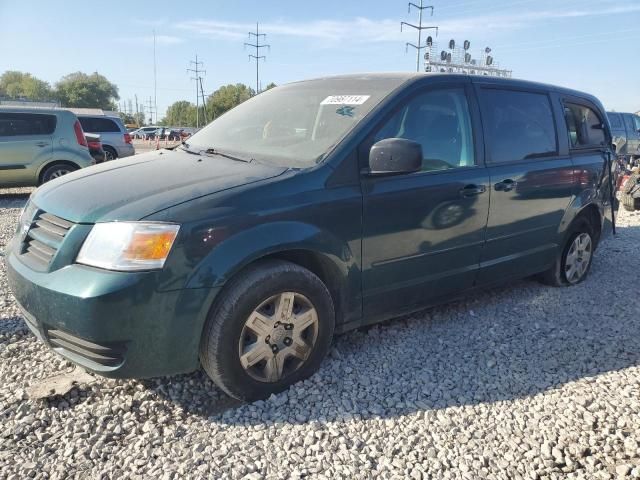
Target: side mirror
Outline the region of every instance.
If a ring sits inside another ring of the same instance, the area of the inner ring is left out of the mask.
[[[423,158],[422,147],[419,143],[410,140],[399,138],[383,139],[372,146],[369,155],[369,175],[385,175],[411,173],[421,170]]]

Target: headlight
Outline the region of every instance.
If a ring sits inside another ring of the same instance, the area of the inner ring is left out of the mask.
[[[18,227],[16,234],[20,237],[22,241],[26,235],[34,219],[37,209],[36,205],[30,201],[29,201],[22,210],[19,218]]]
[[[162,268],[170,251],[179,230],[179,225],[162,223],[128,222],[108,222],[95,224],[85,241],[76,259],[78,263],[110,270],[126,271],[158,269]]]

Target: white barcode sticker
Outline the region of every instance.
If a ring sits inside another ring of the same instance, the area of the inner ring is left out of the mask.
[[[324,99],[321,103],[321,105],[361,105],[365,103],[370,97],[369,95],[331,95]]]

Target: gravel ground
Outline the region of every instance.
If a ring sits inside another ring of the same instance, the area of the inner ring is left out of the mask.
[[[640,304],[637,300],[640,234],[640,214],[620,213],[619,236],[600,245],[589,280],[576,287],[558,290],[527,280],[363,331],[340,336],[320,371],[313,377],[266,401],[241,406],[218,391],[202,373],[142,381],[118,381],[99,378],[93,384],[47,400],[28,400],[26,388],[51,375],[73,369],[69,363],[43,347],[27,329],[7,288],[4,266],[0,261],[0,479],[45,478],[119,479],[134,478],[411,478],[597,479],[640,478]],[[12,235],[19,210],[27,197],[4,192],[0,199],[0,248]]]

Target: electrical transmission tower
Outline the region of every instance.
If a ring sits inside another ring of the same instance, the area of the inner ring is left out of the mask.
[[[260,24],[256,23],[256,32],[248,32],[249,40],[255,37],[255,44],[247,42],[244,43],[245,47],[250,47],[255,48],[256,54],[249,54],[249,59],[255,59],[256,63],[256,94],[258,94],[260,90],[259,75],[259,60],[262,59],[266,61],[266,56],[261,54],[261,49],[266,48],[270,49],[270,45],[260,43],[261,39],[266,39],[266,34],[262,33],[263,34],[259,33],[259,25]]]
[[[418,41],[416,45],[409,42],[406,43],[406,49],[412,47],[417,50],[416,67],[416,71],[420,72],[421,54],[421,50],[427,47],[422,45],[421,46],[422,38],[422,30],[436,29],[436,37],[439,30],[437,26],[423,26],[422,23],[423,11],[427,9],[431,9],[431,16],[433,16],[434,6],[423,6],[423,0],[420,0],[420,5],[410,2],[408,5],[408,11],[411,12],[411,6],[419,10],[419,18],[418,25],[411,24],[406,22],[401,22],[401,31],[403,30],[403,26],[407,26],[416,29],[418,32]]]
[[[154,113],[156,113],[153,106],[154,106],[154,101],[151,96],[150,98],[149,96],[148,105],[149,119],[149,123],[152,124],[154,123],[153,120]]]
[[[201,84],[201,80],[202,78],[200,74],[206,74],[206,70],[202,70],[203,62],[198,61],[197,53],[194,61],[190,61],[190,65],[194,68],[188,68],[187,71],[195,74],[195,77],[191,77],[191,80],[195,80],[196,84],[196,128],[199,128],[199,103]],[[204,103],[204,97],[203,100]]]

